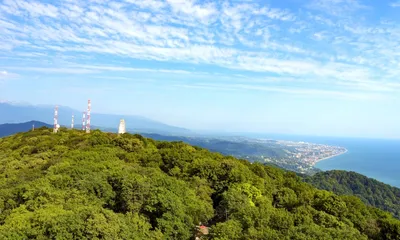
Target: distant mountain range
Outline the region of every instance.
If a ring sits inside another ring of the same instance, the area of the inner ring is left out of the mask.
[[[127,127],[130,131],[139,132],[170,134],[179,134],[190,133],[190,131],[186,129],[169,125],[140,116],[122,115],[91,113],[91,123],[98,128],[103,129],[117,129],[120,119],[125,119]],[[53,123],[54,108],[50,106],[38,106],[0,102],[0,124],[9,123],[20,123],[34,120],[46,123]],[[75,115],[75,126],[81,126],[82,112],[63,106],[59,106],[59,124],[65,126],[70,126],[72,113]]]
[[[10,123],[4,124],[0,124],[0,137],[3,137],[11,135],[17,133],[21,132],[25,132],[31,130],[33,126],[36,128],[44,127],[48,127],[50,128],[53,126],[42,122],[34,121],[28,121],[30,122],[20,123],[16,123],[8,124]]]

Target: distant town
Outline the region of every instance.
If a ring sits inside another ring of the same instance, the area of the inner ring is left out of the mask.
[[[278,159],[264,156],[259,156],[266,162],[270,162],[274,163],[278,165],[286,165],[285,168],[295,170],[301,173],[308,173],[312,172],[316,170],[314,167],[317,162],[331,158],[346,153],[347,149],[343,147],[320,144],[305,142],[297,142],[291,141],[276,140],[274,143],[281,146],[286,153],[286,157]],[[265,140],[259,139],[258,143],[263,143],[267,144],[271,142],[271,140]]]
[[[292,147],[296,150],[292,154],[292,158],[296,159],[303,162],[307,163],[311,166],[313,166],[319,161],[343,154],[343,153],[347,152],[347,149],[342,147],[334,146],[319,144],[303,142],[279,141],[276,142],[283,145],[287,147]]]

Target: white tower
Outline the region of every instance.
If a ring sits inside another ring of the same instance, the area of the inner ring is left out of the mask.
[[[126,133],[126,127],[125,120],[123,119],[121,119],[119,124],[118,133],[118,134],[122,134]]]
[[[86,133],[90,133],[91,121],[91,100],[88,100],[88,106],[86,116]]]
[[[71,125],[71,129],[74,129],[74,115],[72,115]]]
[[[55,107],[54,116],[54,125],[53,132],[56,133],[58,132],[59,125],[58,124],[58,106]]]

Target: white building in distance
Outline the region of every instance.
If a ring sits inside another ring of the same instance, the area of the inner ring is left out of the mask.
[[[123,119],[121,119],[119,125],[118,130],[118,134],[122,134],[126,133],[126,127],[125,120]]]

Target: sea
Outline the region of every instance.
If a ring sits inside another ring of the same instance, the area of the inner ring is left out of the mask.
[[[315,167],[316,167],[322,170],[340,170],[353,171],[393,186],[400,188],[400,140],[367,139],[349,138],[325,137],[296,136],[275,134],[269,135],[247,134],[247,137],[265,138],[278,140],[299,141],[309,142],[330,145],[345,147],[348,151],[347,153],[318,162]]]

